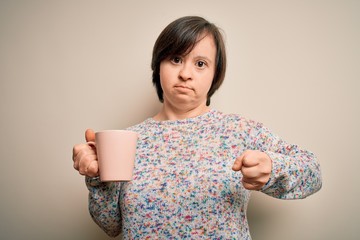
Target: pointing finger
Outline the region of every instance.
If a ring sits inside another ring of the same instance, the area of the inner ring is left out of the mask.
[[[234,162],[233,167],[232,165],[232,170],[237,171],[241,170],[242,166],[243,159],[244,155],[242,154],[239,158],[238,156]]]

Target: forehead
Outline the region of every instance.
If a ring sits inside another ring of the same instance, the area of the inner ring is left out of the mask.
[[[207,47],[207,48],[216,50],[216,46],[215,44],[214,37],[210,34],[204,34],[200,36],[199,36],[195,45],[194,48],[199,47]]]
[[[211,59],[211,60],[215,59],[216,51],[216,47],[214,39],[212,35],[208,34],[207,35],[203,35],[199,37],[199,39],[193,48],[188,54],[193,55],[197,55],[199,54],[207,57]]]

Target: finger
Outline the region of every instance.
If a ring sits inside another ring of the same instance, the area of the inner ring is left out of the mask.
[[[88,175],[90,177],[94,177],[99,175],[98,163],[97,161],[94,161],[90,162],[90,163],[86,171],[86,175]]]
[[[242,181],[242,183],[244,187],[245,188],[249,190],[257,190],[261,189],[261,187],[257,182],[253,182],[251,179],[243,178]]]
[[[92,150],[93,150],[93,151],[96,155],[97,151],[95,142],[90,141],[86,143],[88,147]]]
[[[241,169],[241,171],[244,177],[249,179],[253,179],[258,177],[262,174],[261,173],[258,168],[258,166],[253,167],[249,167],[243,166]]]
[[[231,168],[235,171],[239,171],[244,165],[248,166],[249,164],[250,163],[245,164],[245,160],[249,158],[249,155],[251,155],[252,150],[246,150],[238,157],[237,157],[233,165],[233,168]],[[249,161],[248,159],[247,161]]]
[[[78,170],[81,175],[85,175],[92,161],[97,161],[97,158],[95,154],[91,153],[86,155],[85,155],[80,158],[79,163],[79,167],[78,165],[79,170]]]
[[[242,165],[246,167],[253,167],[258,165],[259,164],[258,153],[257,151],[248,150],[243,153],[244,157],[243,158]]]
[[[83,144],[78,144],[74,145],[73,150],[73,159],[74,161],[76,157],[80,152],[84,151],[84,150],[89,148],[88,144],[85,144],[81,143]]]
[[[258,190],[261,189],[257,186],[250,183],[243,182],[243,185],[245,189],[250,190]]]
[[[242,154],[239,158],[238,156],[234,162],[233,167],[232,165],[232,170],[237,171],[241,170],[242,166],[243,157],[244,155]]]
[[[74,163],[73,164],[74,168],[77,170],[79,170],[79,155],[81,152],[83,148],[84,150],[84,144],[78,144],[73,147],[73,154],[72,158]]]
[[[78,144],[73,147],[73,154],[72,158],[74,163],[74,168],[77,170],[79,170],[79,161],[82,155],[87,152],[89,151],[89,146],[86,144]]]
[[[95,132],[91,129],[87,129],[85,132],[85,138],[87,142],[95,142]]]
[[[79,165],[78,161],[74,161],[73,166],[74,169],[78,171],[79,169]]]
[[[269,181],[269,177],[265,176],[263,176],[252,178],[248,178],[243,176],[242,181],[244,185],[244,183],[248,186],[249,184],[254,186],[255,187],[250,190],[259,190]]]

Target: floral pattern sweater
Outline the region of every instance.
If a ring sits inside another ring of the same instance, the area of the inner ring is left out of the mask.
[[[101,183],[98,178],[86,178],[86,183],[89,190],[89,211],[94,221],[110,236],[116,236],[122,232],[124,239],[251,239],[246,213],[251,191],[244,188],[241,182],[242,174],[231,169],[236,158],[245,150],[258,150],[267,153],[272,161],[272,173],[269,181],[260,191],[273,197],[281,199],[302,199],[321,189],[321,174],[319,165],[314,154],[295,145],[286,142],[274,134],[260,123],[247,119],[235,114],[225,114],[216,110],[212,110],[202,115],[189,119],[170,121],[156,121],[151,118],[128,129],[139,133],[133,180],[129,182]]]

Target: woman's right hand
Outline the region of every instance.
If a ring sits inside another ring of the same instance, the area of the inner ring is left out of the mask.
[[[85,133],[86,143],[78,144],[73,147],[73,156],[74,168],[82,175],[90,177],[94,177],[99,176],[99,172],[95,143],[94,145],[95,139],[95,134],[93,130],[91,129],[87,129]]]

